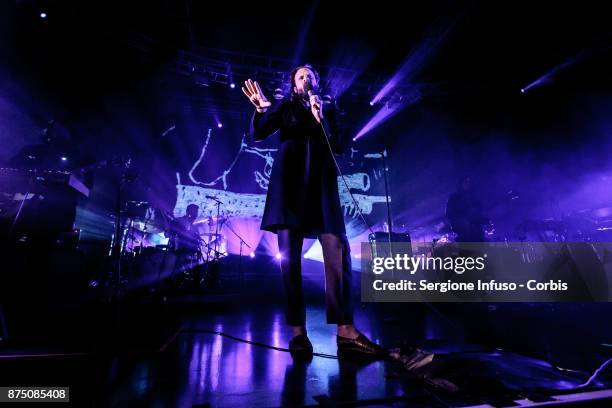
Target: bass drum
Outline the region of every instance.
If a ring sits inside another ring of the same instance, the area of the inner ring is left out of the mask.
[[[141,253],[137,256],[131,259],[132,264],[127,275],[127,290],[134,290],[155,285],[166,279],[171,277],[175,273],[177,264],[177,255],[172,251],[167,250],[165,246],[161,245],[157,247],[144,247]]]

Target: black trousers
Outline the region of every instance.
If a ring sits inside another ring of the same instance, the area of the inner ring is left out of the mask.
[[[353,323],[353,314],[351,300],[351,278],[352,274],[351,267],[350,248],[345,234],[322,233],[318,238],[321,244],[323,252],[325,275],[325,291],[327,323],[344,325]],[[280,265],[285,290],[286,304],[285,312],[287,324],[293,326],[303,326],[305,322],[305,310],[302,287],[301,260],[301,255],[304,236],[300,232],[287,229],[277,231],[279,249],[282,255]]]

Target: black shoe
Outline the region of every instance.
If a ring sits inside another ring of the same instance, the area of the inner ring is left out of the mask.
[[[355,356],[362,357],[382,358],[386,357],[388,353],[385,349],[369,340],[365,335],[359,334],[357,338],[353,339],[337,336],[338,356],[343,357]]]
[[[313,352],[313,348],[311,343],[306,334],[301,334],[294,337],[289,343],[289,350],[292,355],[297,356],[312,356]]]

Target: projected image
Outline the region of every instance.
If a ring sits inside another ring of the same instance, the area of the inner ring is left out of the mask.
[[[200,151],[194,162],[186,167],[186,172],[176,172],[176,202],[173,209],[173,217],[180,217],[185,215],[188,206],[194,204],[200,208],[197,223],[208,223],[212,225],[218,217],[221,222],[220,230],[227,237],[229,253],[240,246],[240,240],[231,232],[230,228],[242,236],[241,232],[251,239],[250,245],[255,247],[261,239],[262,233],[258,228],[264,211],[267,191],[277,149],[252,146],[243,135],[239,148],[225,166],[220,166],[212,172],[210,168],[206,168],[206,174],[217,174],[215,178],[205,179],[200,175],[203,168],[213,162],[210,158],[212,154],[209,148],[214,138],[213,130],[209,129],[200,147]],[[345,156],[350,171],[337,179],[341,205],[345,215],[349,238],[362,234],[367,228],[364,223],[351,229],[351,225],[358,224],[359,212],[367,216],[378,210],[383,217],[385,201],[381,157],[380,153],[362,153],[352,148]],[[254,164],[251,171],[239,173],[237,169],[244,160]],[[250,192],[236,192],[231,180],[238,180],[241,189]],[[273,256],[274,248],[269,250]]]

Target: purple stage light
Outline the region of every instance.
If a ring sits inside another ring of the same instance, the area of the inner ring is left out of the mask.
[[[277,258],[275,259],[281,260],[282,256],[281,253],[277,253],[275,257]]]
[[[553,82],[555,75],[576,63],[586,57],[590,50],[582,50],[581,52],[572,57],[561,64],[555,67],[548,72],[543,75],[520,90],[522,93],[526,93],[531,88],[540,86],[548,84]]]
[[[335,99],[339,98],[344,92],[351,87],[357,77],[364,69],[370,58],[367,54],[342,53],[335,56],[333,64],[326,76],[326,80],[327,84],[326,88]],[[342,66],[352,67],[350,69],[342,68]]]
[[[386,102],[384,107],[359,131],[355,139],[362,137],[363,135],[378,126],[405,107],[419,100],[420,96],[415,98],[415,89],[401,89],[416,83],[414,81],[417,75],[426,65],[431,60],[435,53],[456,23],[456,21],[445,21],[443,20],[430,30],[422,41],[415,47],[411,50],[395,73],[379,91],[369,104],[372,106],[380,102],[384,99],[386,101],[399,98],[401,102],[392,103],[390,108],[390,102]],[[413,100],[408,103],[401,101],[401,98]],[[417,89],[416,93],[421,94]]]
[[[47,13],[43,12],[40,13],[40,18],[42,19],[46,19],[47,17]]]
[[[406,90],[404,95],[395,94],[391,96],[391,100],[383,104],[376,114],[375,114],[357,134],[352,140],[355,141],[374,129],[403,109],[418,102],[423,97],[421,92],[416,86],[415,88]]]
[[[255,257],[255,253],[253,252],[251,252],[250,255],[251,258],[254,258]]]
[[[66,156],[62,156],[61,159],[61,161],[66,162],[68,160]]]
[[[233,83],[229,83],[231,84],[229,85],[231,89],[234,89],[236,87],[235,83],[231,82]]]
[[[369,233],[368,229],[363,227],[359,222],[353,220],[348,222],[346,225],[346,232],[350,248],[351,256],[356,259],[361,259],[361,243],[368,241]],[[306,250],[302,258],[323,263],[323,252],[319,240],[315,240]],[[359,270],[361,266],[359,262],[352,262],[352,270]]]
[[[222,123],[218,123],[217,126],[218,128],[222,128],[223,126],[223,124]]]

